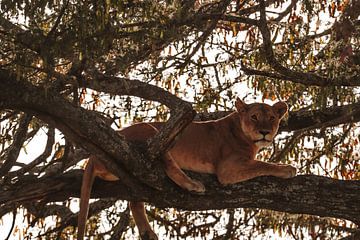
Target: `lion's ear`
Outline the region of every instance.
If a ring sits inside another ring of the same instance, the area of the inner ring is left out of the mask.
[[[239,112],[243,112],[246,111],[247,107],[247,104],[238,97],[237,96],[235,103],[236,110]]]
[[[288,107],[286,103],[281,101],[276,103],[273,106],[274,109],[277,114],[278,114],[280,120],[283,117],[288,110]]]

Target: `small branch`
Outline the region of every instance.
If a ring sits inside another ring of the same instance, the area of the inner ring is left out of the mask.
[[[250,7],[241,9],[238,11],[238,15],[247,15],[252,14],[256,12],[258,12],[261,7],[260,4],[256,4],[258,5],[254,5]],[[275,0],[267,0],[265,3],[265,5],[266,7],[271,5],[275,3],[277,1]]]
[[[5,240],[9,240],[11,236],[11,234],[15,226],[15,224],[17,213],[16,209],[14,209],[12,213],[13,217],[12,219],[12,223],[8,234],[6,238],[5,239]]]
[[[110,240],[116,240],[121,239],[121,237],[126,230],[126,229],[129,225],[130,221],[130,210],[128,206],[125,211],[120,213],[119,220],[115,227],[113,227],[114,232],[113,233],[110,238]]]
[[[15,176],[20,176],[24,174],[32,169],[37,165],[45,161],[51,155],[52,151],[52,146],[54,145],[55,139],[55,129],[53,128],[49,128],[48,133],[48,137],[46,145],[44,150],[43,153],[30,163],[18,170],[13,172],[11,172],[9,177],[11,178]]]
[[[289,150],[293,148],[295,143],[297,142],[299,138],[303,137],[305,131],[295,131],[293,135],[285,144],[285,145],[281,150],[281,151],[275,154],[271,157],[270,156],[269,162],[273,162],[275,163],[280,162],[280,160],[284,159],[284,157],[289,151]]]
[[[186,57],[184,61],[179,67],[180,69],[183,68],[189,63],[191,59],[196,53],[200,48],[200,47],[204,45],[206,40],[210,35],[215,28],[216,28],[217,24],[224,14],[227,7],[230,3],[232,1],[227,0],[219,3],[219,7],[215,9],[216,13],[212,19],[210,24],[205,30],[199,38],[197,44],[192,50]]]
[[[156,158],[161,155],[168,149],[169,149],[177,135],[192,121],[196,113],[192,108],[190,104],[184,104],[177,109],[173,109],[170,119],[166,123],[162,128],[155,136],[148,140],[148,150],[151,159]]]
[[[66,9],[68,6],[69,0],[67,0],[64,4],[64,5],[60,11],[58,16],[53,26],[47,35],[47,41],[49,37],[50,38],[53,38],[55,34],[55,32],[57,28],[60,23],[61,19],[65,13]]]
[[[19,154],[24,142],[25,142],[27,135],[28,125],[33,117],[30,115],[26,114],[21,117],[18,129],[14,135],[14,138],[12,144],[6,149],[1,161],[3,163],[0,168],[0,178],[7,175],[10,170],[16,162],[18,158]]]
[[[191,53],[188,54],[184,60],[184,62],[177,67],[181,69],[182,69],[189,64],[189,63],[191,59],[197,52],[200,48],[200,47],[204,45],[206,40],[210,35],[212,32],[216,27],[219,20],[219,18],[213,20],[210,25],[202,34],[199,38],[198,42],[194,48],[192,49]]]
[[[233,236],[234,220],[234,216],[235,212],[234,209],[228,209],[228,211],[227,211],[229,214],[228,223],[226,225],[226,232],[224,236],[221,238],[224,240],[231,239],[231,236]]]
[[[277,15],[279,16],[272,21],[279,22],[286,16],[290,13],[297,3],[299,1],[295,0],[291,0],[291,4],[282,12]]]
[[[359,81],[360,77],[357,75],[337,77],[336,79],[331,79],[309,72],[301,72],[290,69],[285,67],[278,62],[276,58],[272,48],[271,33],[267,25],[265,5],[265,1],[261,0],[259,6],[260,4],[260,10],[259,29],[262,35],[263,39],[263,44],[262,49],[265,55],[268,64],[276,71],[281,75],[286,76],[284,80],[290,80],[295,83],[300,83],[306,85],[322,86],[322,87],[331,85],[334,86],[359,86]]]
[[[221,20],[226,21],[238,23],[242,23],[247,25],[256,26],[258,25],[258,21],[254,19],[240,16],[227,14],[221,17]]]

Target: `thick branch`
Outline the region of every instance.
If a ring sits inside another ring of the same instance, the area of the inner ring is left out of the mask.
[[[149,142],[149,152],[152,157],[158,156],[169,148],[174,139],[192,120],[195,115],[190,103],[183,100],[159,87],[137,80],[130,80],[130,79],[108,76],[98,73],[92,73],[92,79],[85,84],[80,82],[81,86],[90,88],[99,91],[117,95],[128,95],[140,97],[149,100],[156,101],[162,103],[171,109],[171,117],[163,127],[160,132],[153,137]]]
[[[185,105],[189,105],[189,103],[184,101],[176,96],[161,88],[138,80],[134,80],[126,78],[115,77],[106,75],[96,72],[89,73],[91,78],[87,82],[81,81],[79,83],[79,87],[84,87],[92,89],[101,92],[103,92],[115,95],[128,95],[140,97],[149,100],[159,102],[171,109],[176,109]]]
[[[170,119],[166,123],[157,134],[148,141],[148,150],[151,158],[155,158],[159,156],[171,147],[174,142],[174,140],[179,133],[192,121],[196,113],[190,105],[184,105],[184,107],[172,112]]]
[[[346,219],[360,224],[360,181],[348,181],[332,179],[327,177],[304,175],[289,179],[282,179],[274,177],[260,177],[227,187],[221,186],[213,176],[207,176],[196,174],[191,174],[205,183],[207,190],[204,195],[193,194],[180,189],[174,184],[169,183],[163,192],[148,188],[139,190],[135,188],[130,189],[120,182],[108,182],[97,180],[94,185],[93,196],[97,198],[111,197],[134,201],[145,201],[160,207],[174,207],[189,210],[202,210],[247,207],[254,208],[260,208],[292,213],[310,214],[325,217],[332,217]],[[0,189],[0,205],[12,202],[23,202],[32,201],[46,196],[47,201],[61,201],[71,196],[78,197],[81,180],[81,170],[67,173],[60,177],[53,177],[26,181],[14,186],[11,190]]]
[[[276,79],[298,83],[308,86],[321,86],[323,87],[331,85],[332,86],[360,86],[360,77],[356,74],[344,76],[338,76],[337,78],[333,79],[318,76],[318,80],[312,77],[317,75],[313,73],[308,73],[298,72],[284,67],[278,63],[280,66],[274,67],[271,63],[272,67],[278,72],[268,71],[264,71],[250,68],[242,64],[241,70],[248,75],[252,75],[263,76]],[[271,62],[275,61],[275,57]]]
[[[331,127],[336,126],[342,124],[360,122],[360,103],[347,104],[349,105],[328,107],[328,108],[317,110],[310,110],[306,109],[292,112],[289,113],[289,117],[287,121],[282,123],[280,127],[281,131],[308,130],[324,127]]]
[[[32,113],[39,118],[61,130],[67,137],[80,146],[99,157],[99,158],[109,170],[122,179],[130,186],[138,184],[128,174],[139,172],[143,158],[136,150],[131,148],[125,140],[116,132],[102,121],[95,112],[88,111],[79,107],[75,106],[63,98],[55,92],[50,91],[39,86],[34,86],[22,79],[18,82],[15,76],[5,70],[0,70],[0,88],[4,90],[0,97],[0,108],[7,108],[16,109]],[[157,174],[156,170],[150,179],[143,179],[144,182],[151,184],[159,188],[165,175],[159,171]]]
[[[287,120],[282,121],[280,125],[279,132],[286,131],[309,130],[324,127],[331,127],[336,126],[342,124],[360,122],[360,103],[354,103],[350,104],[341,106],[335,106],[317,110],[309,110],[308,108],[290,112]],[[220,112],[206,113],[198,113],[194,120],[200,121],[204,121],[209,120],[218,119],[227,115],[233,111],[218,111]]]
[[[3,70],[0,73],[2,81],[0,85],[7,92],[0,97],[0,103],[6,108],[18,109],[26,112],[30,112],[46,122],[51,124],[59,129],[69,138],[90,152],[98,156],[101,161],[107,166],[109,170],[128,182],[129,187],[135,184],[127,172],[132,173],[142,181],[156,188],[160,189],[165,177],[164,171],[160,166],[161,162],[149,161],[144,161],[145,158],[134,149],[130,147],[126,141],[117,133],[103,122],[99,116],[95,113],[76,106],[67,101],[51,89],[45,89],[39,86],[37,87],[28,83],[24,80],[16,81],[16,77],[12,75],[9,71]],[[165,103],[172,107],[171,116],[170,120],[163,126],[162,130],[151,139],[149,143],[149,152],[152,157],[158,156],[169,148],[174,139],[187,124],[191,122],[195,114],[190,104],[162,89],[142,82],[103,76],[99,75],[96,81],[89,81],[91,86],[96,89],[116,94],[125,94],[148,97],[152,100],[157,100]],[[148,171],[154,174],[143,174],[144,167],[148,167]],[[113,88],[110,86],[119,86]]]

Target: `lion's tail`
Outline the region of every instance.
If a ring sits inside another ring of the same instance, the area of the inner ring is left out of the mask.
[[[82,182],[80,198],[80,208],[78,216],[78,231],[77,240],[83,240],[85,232],[86,221],[87,219],[89,207],[89,202],[91,191],[95,176],[94,171],[94,165],[93,161],[89,160],[85,169]]]

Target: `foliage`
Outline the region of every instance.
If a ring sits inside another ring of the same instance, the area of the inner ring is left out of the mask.
[[[8,73],[19,82],[30,84],[43,92],[46,97],[55,93],[65,102],[92,114],[82,120],[91,126],[90,119],[101,118],[115,129],[140,121],[167,121],[180,106],[189,102],[198,113],[232,111],[234,98],[238,96],[249,102],[256,100],[271,103],[278,100],[286,101],[290,107],[288,118],[281,127],[279,135],[271,148],[263,150],[258,156],[260,160],[295,164],[300,174],[311,174],[346,180],[360,180],[359,131],[360,111],[359,99],[360,71],[360,3],[354,0],[332,1],[288,1],[278,0],[256,1],[239,0],[235,1],[190,0],[140,1],[83,1],[61,0],[14,1],[2,0],[0,8],[0,83]],[[63,116],[68,106],[41,108],[30,104],[26,106],[12,105],[5,98],[0,98],[1,138],[0,163],[1,190],[5,191],[32,178],[40,179],[45,176],[59,176],[82,166],[82,161],[89,153],[100,154],[86,145],[79,144],[72,133],[61,128],[71,116],[57,117],[51,116],[51,110]],[[148,207],[150,219],[164,238],[179,239],[196,236],[206,240],[210,235],[213,239],[236,239],[275,234],[293,239],[336,239],[356,233],[356,224],[346,220],[305,215],[297,215],[254,208],[201,211],[183,211]],[[17,210],[18,218],[25,218],[29,226],[24,229],[16,226],[12,232],[29,239],[38,233],[42,239],[67,238],[76,231],[76,213],[73,208],[76,201],[72,196],[61,202],[48,200],[44,195],[35,201],[1,202],[0,217]],[[92,205],[88,234],[97,235],[97,239],[136,236],[134,223],[129,214],[126,201],[119,199],[101,199]],[[35,158],[32,142],[45,150]],[[31,104],[41,100],[29,94]],[[21,149],[29,154],[19,156]],[[75,128],[87,127],[79,123]]]

